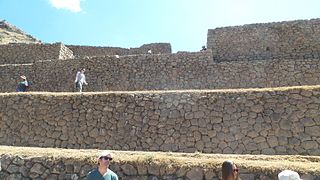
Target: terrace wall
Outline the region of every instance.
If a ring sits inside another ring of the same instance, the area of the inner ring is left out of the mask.
[[[311,20],[302,20],[268,23],[252,24],[240,26],[225,27],[208,30],[207,43],[207,47],[212,50],[214,60],[219,61],[231,61],[254,60],[283,59],[281,58],[289,59],[320,58],[320,19],[313,19]]]
[[[83,67],[87,69],[86,74],[87,81],[89,85],[85,87],[85,91],[119,91],[162,90],[197,89],[219,89],[242,88],[256,88],[306,85],[317,85],[320,81],[320,63],[319,59],[297,59],[293,61],[289,59],[279,59],[263,61],[244,61],[222,62],[214,62],[210,51],[205,52],[191,53],[165,54],[157,55],[152,54],[125,56],[118,58],[110,56],[76,59],[72,59],[61,61],[54,60],[48,61],[39,61],[32,64],[24,65],[0,65],[0,92],[13,92],[19,80],[19,76],[23,74],[27,76],[29,80],[33,84],[30,91],[70,92],[74,91],[74,83],[76,72]]]
[[[32,63],[39,60],[57,59],[61,59],[61,60],[73,58],[73,54],[71,50],[66,47],[61,43],[56,43],[54,44],[14,44],[0,45],[0,64],[17,64]]]
[[[320,155],[320,117],[319,113],[320,103],[320,88],[317,86],[309,89],[295,88],[285,90],[241,91],[193,91],[112,93],[64,94],[12,93],[5,93],[0,95],[0,144],[5,145],[50,147],[73,148],[92,148],[122,150],[162,151],[183,152],[226,153],[247,154],[293,154]]]
[[[37,179],[54,179],[81,180],[86,179],[86,176],[89,171],[97,167],[96,163],[88,162],[89,157],[85,160],[73,157],[55,157],[49,156],[45,157],[41,157],[37,154],[26,156],[11,155],[8,153],[0,155],[1,166],[0,177],[2,179],[22,179],[26,178]],[[171,162],[168,159],[167,164],[157,162],[150,155],[146,155],[144,164],[135,159],[128,159],[120,161],[114,160],[109,167],[123,180],[158,180],[162,179],[185,180],[218,180],[221,175],[220,166],[210,167],[210,164],[193,164],[188,162],[191,160],[197,161],[198,159],[189,155],[184,156],[189,159],[182,161],[183,165]],[[240,175],[241,179],[250,180],[273,180],[277,179],[277,173],[281,171],[281,169],[275,172],[267,172],[262,168],[254,167],[257,169],[248,169],[238,165],[240,169]],[[315,174],[306,174],[306,172],[299,172],[303,179],[313,179],[318,180],[320,176]],[[82,154],[78,150],[73,152],[75,153]]]
[[[138,48],[128,48],[130,49],[125,48],[115,47],[103,47],[87,46],[71,45],[67,45],[68,48],[71,49],[76,57],[96,56],[117,55],[124,55],[143,54],[147,54],[149,49],[150,50],[151,50],[153,54],[167,54],[172,52],[170,43],[153,43],[149,44],[145,44]]]

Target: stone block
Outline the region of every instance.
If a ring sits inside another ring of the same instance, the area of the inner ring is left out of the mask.
[[[124,174],[127,175],[132,176],[136,176],[137,174],[137,170],[134,168],[135,167],[129,164],[125,164],[121,166],[121,168]]]
[[[203,172],[203,170],[199,168],[192,168],[191,170],[187,172],[186,176],[188,180],[202,180],[204,175]]]

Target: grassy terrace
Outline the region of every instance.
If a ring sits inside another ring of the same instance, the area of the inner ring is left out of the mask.
[[[123,151],[112,151],[114,155],[114,163],[132,163],[139,164],[154,163],[159,165],[163,165],[179,167],[187,166],[192,167],[200,167],[206,169],[219,169],[223,161],[227,159],[230,159],[234,161],[243,169],[253,172],[263,172],[266,174],[276,174],[284,169],[291,169],[301,173],[307,174],[320,175],[320,156],[283,155],[275,155],[271,156],[267,155],[241,155],[213,154],[191,153],[154,152]],[[90,164],[95,164],[96,160],[95,158],[99,150],[79,150],[69,149],[47,148],[16,147],[10,146],[0,146],[0,155],[21,156],[26,158],[37,157],[44,157],[51,161],[64,160],[72,160],[84,162]]]

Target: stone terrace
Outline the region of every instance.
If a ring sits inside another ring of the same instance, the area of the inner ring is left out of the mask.
[[[0,124],[0,143],[8,145],[71,148],[97,148],[102,149],[156,151],[189,152],[252,154],[295,154],[320,155],[320,117],[319,113],[320,95],[320,86],[313,87],[301,87],[272,89],[204,91],[172,91],[87,93],[83,94],[65,93],[30,93],[26,94],[16,93],[8,93],[0,94],[0,116],[2,120]]]
[[[278,87],[287,86],[312,85],[320,84],[320,63],[319,59],[297,59],[294,61],[285,59],[260,61],[218,62],[214,62],[210,51],[205,52],[185,53],[179,54],[143,55],[121,56],[117,58],[114,56],[61,60],[40,61],[31,64],[17,65],[0,65],[0,79],[3,84],[0,88],[0,92],[10,92],[14,91],[20,75],[25,74],[33,84],[30,91],[70,92],[74,91],[74,80],[76,72],[82,67],[87,68],[86,77],[89,84],[85,90],[91,92],[104,91],[168,90],[191,89],[222,89]]]
[[[234,160],[240,168],[241,178],[245,180],[274,180],[281,170],[292,169],[303,175],[303,179],[320,180],[319,158],[320,154],[320,94],[319,79],[320,63],[319,19],[311,20],[247,25],[243,26],[220,28],[208,31],[208,50],[204,52],[184,53],[171,54],[171,44],[161,43],[148,44],[132,49],[105,47],[67,46],[61,44],[47,45],[8,45],[0,47],[0,80],[2,84],[0,92],[13,92],[20,75],[26,75],[32,83],[32,91],[51,91],[53,92],[0,93],[0,173],[0,179],[84,179],[87,172],[96,166],[95,155],[98,151],[93,149],[113,149],[116,156],[111,168],[124,180],[188,180],[219,179],[221,163],[228,158]],[[85,93],[66,93],[73,90],[75,72],[83,67],[87,69],[86,75],[89,83]],[[18,146],[37,146],[38,148],[23,148]],[[150,48],[154,54],[145,54]],[[152,152],[129,152],[129,150]],[[260,89],[238,89],[255,87]],[[214,154],[210,153],[235,154],[231,155]],[[113,55],[125,55],[119,57]]]
[[[189,154],[175,153],[131,152],[127,151],[113,151],[115,157],[111,165],[111,169],[117,172],[122,180],[185,180],[218,180],[221,175],[220,166],[225,159],[230,159],[234,161],[240,169],[240,177],[244,180],[277,180],[277,173],[284,169],[291,169],[300,173],[301,177],[305,180],[319,180],[320,176],[319,166],[320,160],[318,156],[291,156],[285,155],[277,156],[233,155],[190,153]],[[74,150],[43,148],[29,148],[0,146],[0,156],[2,171],[0,171],[0,178],[17,179],[25,179],[29,178],[36,179],[85,179],[87,172],[96,167],[96,158],[97,150]]]
[[[74,58],[73,53],[73,52],[61,43],[57,43],[53,44],[16,44],[0,45],[0,64],[17,64],[32,63],[41,60],[41,61],[45,60],[56,59],[62,60],[67,59]]]
[[[151,50],[153,54],[167,54],[172,52],[170,43],[152,43],[150,44],[145,44],[141,46],[138,48],[132,48],[126,49],[128,48],[112,47],[103,47],[87,46],[83,46],[67,45],[67,47],[73,51],[75,56],[77,57],[96,56],[117,55],[123,56],[124,55],[143,54],[147,54],[148,50]]]
[[[283,22],[269,23],[252,24],[240,26],[236,26],[211,29],[208,30],[207,43],[208,49],[212,50],[215,61],[232,61],[253,60],[284,59],[293,59],[291,60],[306,58],[320,58],[320,19],[313,19],[311,20],[300,20]]]

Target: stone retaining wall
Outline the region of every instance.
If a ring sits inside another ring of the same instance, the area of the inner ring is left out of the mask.
[[[0,95],[0,144],[7,145],[70,148],[93,148],[123,150],[163,151],[182,152],[228,153],[245,154],[295,154],[320,155],[319,145],[320,141],[320,117],[319,113],[320,97],[320,87],[300,89],[254,91],[246,90],[232,92],[210,91],[180,91],[116,93],[61,94],[39,93],[5,93]]]
[[[17,86],[20,81],[22,81],[23,80],[19,77],[22,75],[24,75],[28,78],[27,80],[31,79],[34,80],[35,78],[35,73],[34,75],[35,70],[34,67],[36,67],[32,64],[25,64],[23,65],[17,64],[15,65],[0,65],[0,71],[1,87],[0,85],[1,92],[15,92]]]
[[[0,64],[17,64],[32,63],[39,60],[58,59],[68,59],[73,58],[73,53],[66,47],[61,43],[56,43],[54,44],[14,44],[0,45]]]
[[[105,47],[89,46],[71,45],[67,45],[68,48],[72,50],[75,56],[79,58],[79,57],[92,56],[98,56],[115,55],[129,55],[129,49],[117,47]]]
[[[7,155],[4,154],[0,156],[1,166],[0,179],[22,179],[26,178],[37,179],[56,179],[77,180],[86,179],[86,176],[89,171],[97,167],[97,164],[90,163],[73,158],[61,158],[41,157],[33,157],[31,156],[27,157]],[[122,180],[159,180],[163,179],[182,180],[219,180],[220,168],[212,169],[208,169],[205,167],[188,165],[188,162],[185,162],[185,166],[170,165],[166,164],[149,163],[143,164],[128,160],[127,161],[113,162],[110,167]],[[269,180],[276,179],[276,172],[272,175],[267,175],[261,171],[260,172],[248,171],[240,166],[241,172],[241,178],[247,180]],[[309,176],[307,177],[320,178],[318,176]]]
[[[103,47],[87,46],[71,45],[67,45],[68,48],[71,49],[76,57],[95,56],[117,55],[124,55],[143,54],[147,54],[149,49],[150,50],[151,50],[153,54],[165,54],[170,53],[172,52],[170,43],[153,43],[149,44],[145,44],[138,48],[132,48],[126,49],[128,48],[112,47]]]
[[[149,90],[201,89],[214,89],[247,88],[276,87],[287,86],[312,85],[320,84],[320,63],[319,59],[297,59],[294,61],[285,59],[261,61],[216,62],[212,61],[212,55],[210,51],[205,52],[152,55],[139,55],[125,56],[118,58],[111,56],[89,58],[77,59],[72,59],[61,61],[52,60],[26,65],[0,65],[0,81],[2,84],[0,87],[0,92],[13,92],[21,74],[25,74],[32,83],[31,91],[65,91],[70,92],[74,90],[74,83],[76,72],[83,67],[87,69],[86,74],[87,81],[89,85],[85,87],[85,91],[104,91]]]
[[[221,175],[221,165],[224,160],[229,159],[236,163],[239,170],[241,179],[248,180],[273,180],[277,179],[277,174],[285,169],[290,169],[298,172],[304,180],[319,180],[319,157],[315,156],[287,156],[233,155],[222,155],[194,153],[150,152],[112,151],[113,157],[110,168],[118,174],[120,180],[159,180],[163,179],[170,180],[217,180]],[[97,167],[97,161],[96,157],[99,151],[97,150],[72,150],[48,148],[35,148],[0,146],[0,179],[84,179],[87,173],[92,169]]]
[[[171,46],[171,44],[169,43],[152,43],[150,44],[145,44],[138,48],[130,48],[130,54],[145,54],[149,51],[147,50],[151,50],[153,54],[165,54],[172,53]]]
[[[213,51],[214,60],[219,61],[234,61],[249,60],[272,59],[279,59],[284,58],[289,59],[293,59],[316,58],[320,57],[320,19],[314,19],[310,20],[301,20],[282,22],[270,23],[252,24],[240,26],[227,27],[212,29],[208,29],[207,43],[207,47]]]

